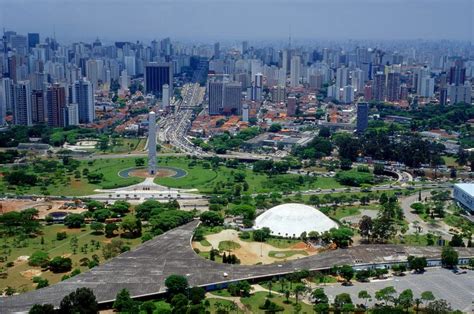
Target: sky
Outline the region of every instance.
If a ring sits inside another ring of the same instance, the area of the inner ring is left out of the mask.
[[[286,40],[290,32],[293,39],[343,40],[350,39],[388,40],[407,39],[423,39],[434,40],[441,39],[474,41],[474,0],[0,0],[0,27],[15,30],[19,33],[40,32],[43,38],[54,33],[59,42],[91,41],[98,37],[103,41],[127,40],[131,41],[159,39],[165,37],[180,40],[200,41],[229,40]]]

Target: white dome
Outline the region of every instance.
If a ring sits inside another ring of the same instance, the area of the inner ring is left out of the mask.
[[[255,229],[260,229],[264,227],[270,228],[272,234],[285,237],[290,237],[294,236],[299,237],[304,232],[316,231],[322,233],[331,229],[338,227],[337,223],[315,208],[307,205],[294,203],[289,203],[276,206],[268,210],[256,218],[255,225]]]

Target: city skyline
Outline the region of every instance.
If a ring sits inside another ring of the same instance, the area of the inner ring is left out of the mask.
[[[205,0],[191,1],[187,0],[173,1],[164,0],[156,1],[141,0],[130,3],[120,0],[103,1],[96,3],[88,0],[79,2],[50,0],[30,1],[20,1],[0,0],[0,27],[7,29],[14,29],[20,32],[39,32],[47,36],[54,36],[62,42],[87,41],[97,37],[106,42],[112,42],[118,40],[151,40],[169,36],[179,40],[191,41],[234,40],[287,40],[290,34],[296,40],[359,40],[364,39],[371,40],[388,39],[399,40],[422,39],[433,40],[440,39],[473,41],[473,1],[465,0],[446,1],[442,0],[429,1],[423,0],[410,1],[404,0],[377,1],[373,0],[353,1],[344,0],[330,1],[323,0],[311,1],[304,0],[290,1],[284,0],[276,1],[260,0],[251,2],[247,0],[231,0],[223,1]],[[54,9],[54,18],[50,15]]]

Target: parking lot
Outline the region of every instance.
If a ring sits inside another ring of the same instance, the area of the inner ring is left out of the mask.
[[[415,298],[420,297],[421,293],[425,291],[431,291],[437,299],[444,299],[449,302],[454,310],[457,309],[467,313],[472,313],[474,309],[473,307],[474,295],[474,271],[469,271],[465,274],[455,274],[450,270],[438,268],[433,268],[428,270],[423,274],[408,274],[402,277],[391,277],[390,279],[366,283],[354,282],[353,286],[344,286],[338,284],[325,287],[325,291],[331,301],[335,296],[341,293],[349,293],[354,303],[362,303],[366,302],[357,298],[358,291],[365,290],[373,297],[372,303],[376,301],[374,297],[376,291],[388,286],[394,286],[398,294],[406,289],[412,289]]]

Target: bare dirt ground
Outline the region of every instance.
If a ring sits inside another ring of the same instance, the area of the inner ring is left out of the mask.
[[[0,201],[0,214],[13,211],[21,211],[25,209],[32,208],[36,208],[39,212],[39,218],[44,220],[44,217],[50,213],[57,211],[63,211],[73,213],[81,213],[87,210],[82,208],[72,209],[62,208],[65,203],[64,201],[50,201],[42,199],[35,200],[37,201],[29,200],[8,200]]]
[[[239,244],[240,248],[232,250],[232,254],[235,254],[240,260],[243,265],[253,265],[258,263],[267,264],[278,262],[283,262],[287,260],[292,260],[311,255],[317,254],[318,250],[316,248],[309,246],[302,242],[296,244],[289,248],[278,248],[266,243],[242,241],[238,236],[238,231],[229,229],[226,229],[217,234],[207,235],[206,239],[212,246],[203,246],[198,242],[193,242],[193,248],[198,248],[199,250],[204,252],[209,251],[213,248],[218,248],[220,242],[225,241],[232,241]],[[286,258],[278,258],[270,257],[269,254],[272,251],[276,252],[292,251],[296,250],[304,250],[308,255],[296,254]]]

